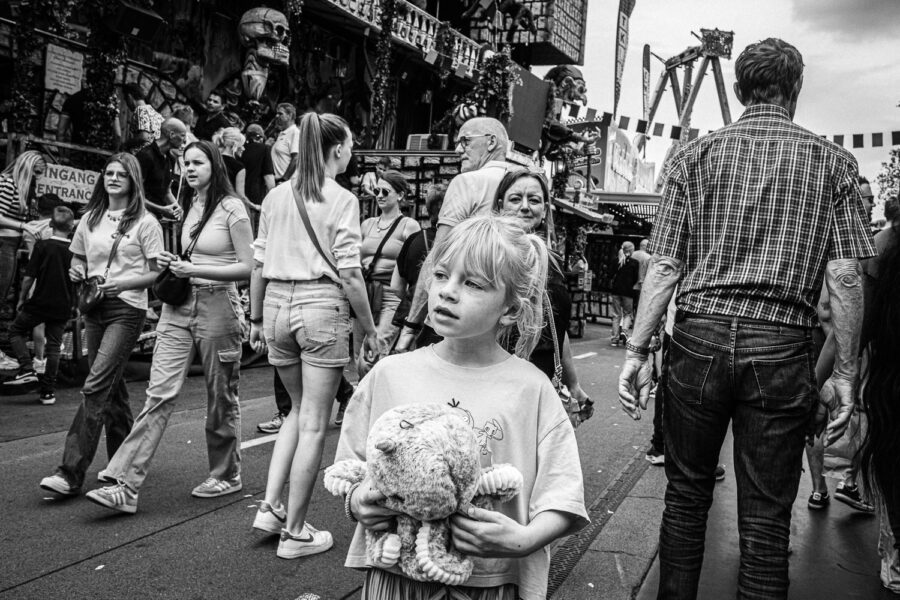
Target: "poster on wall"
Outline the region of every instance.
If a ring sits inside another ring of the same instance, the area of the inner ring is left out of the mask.
[[[99,173],[95,171],[79,169],[70,166],[47,163],[45,172],[36,181],[35,191],[38,196],[47,193],[56,194],[63,202],[75,202],[83,204],[88,202],[94,189]]]
[[[48,42],[46,52],[45,77],[45,89],[58,91],[70,95],[80,91],[83,74],[84,55],[80,52],[69,50]]]

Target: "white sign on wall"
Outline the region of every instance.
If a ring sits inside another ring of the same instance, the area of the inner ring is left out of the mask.
[[[95,171],[85,170],[63,165],[47,163],[45,172],[37,179],[35,189],[37,196],[46,193],[55,193],[62,201],[71,202],[87,203],[92,195],[99,173]]]
[[[58,91],[70,95],[80,91],[83,74],[84,54],[52,44],[48,44],[46,51],[45,78],[45,89]]]

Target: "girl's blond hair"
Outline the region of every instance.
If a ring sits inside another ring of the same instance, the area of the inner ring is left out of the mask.
[[[428,267],[425,272],[432,273],[435,266],[451,265],[459,261],[472,274],[506,291],[506,304],[510,307],[518,337],[515,349],[516,356],[527,358],[538,343],[543,325],[543,303],[547,275],[548,253],[545,243],[537,235],[526,233],[516,219],[511,217],[483,216],[468,219],[453,228],[445,239],[434,247],[427,258]],[[499,327],[498,341],[503,339],[511,333],[513,325]],[[431,275],[426,283],[431,284]]]
[[[234,156],[238,157],[242,153],[246,139],[243,133],[236,127],[226,127],[218,130],[212,137],[212,142],[218,147],[219,151],[224,154],[230,148]]]
[[[0,175],[9,177],[14,183],[17,189],[18,197],[20,208],[23,212],[27,210],[28,199],[34,178],[34,169],[36,164],[40,162],[47,163],[44,157],[40,152],[29,150],[20,154],[13,163],[6,167]]]

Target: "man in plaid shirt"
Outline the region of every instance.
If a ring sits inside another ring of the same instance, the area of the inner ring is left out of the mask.
[[[660,536],[660,598],[696,598],[703,555],[707,514],[712,501],[717,459],[730,422],[733,430],[741,554],[738,597],[769,600],[788,597],[788,546],[791,508],[797,494],[805,439],[826,416],[819,402],[831,413],[825,443],[834,442],[845,430],[854,405],[862,301],[860,260],[876,253],[865,220],[855,160],[849,152],[792,123],[802,82],[803,58],[791,44],[771,38],[747,47],[736,61],[735,93],[747,109],[737,122],[680,148],[668,173],[650,247],[652,257],[642,290],[641,304],[619,382],[619,398],[625,410],[637,420],[650,392],[650,366],[646,359],[651,337],[677,285],[677,313],[669,355],[664,424],[668,486]],[[818,394],[814,371],[816,354],[812,339],[816,301],[824,278],[832,299],[836,359],[833,373]]]

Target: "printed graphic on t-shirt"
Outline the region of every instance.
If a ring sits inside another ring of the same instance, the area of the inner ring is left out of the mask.
[[[491,466],[493,453],[490,446],[491,440],[500,441],[504,439],[504,434],[503,429],[499,421],[495,418],[488,419],[481,427],[476,423],[474,417],[470,411],[462,407],[456,399],[452,398],[448,405],[462,412],[466,421],[472,428],[475,434],[482,458],[482,466]]]

